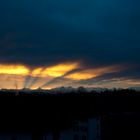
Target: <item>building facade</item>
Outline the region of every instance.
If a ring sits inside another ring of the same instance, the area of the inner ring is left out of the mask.
[[[48,134],[44,134],[40,137],[33,136],[33,134],[31,133],[0,133],[0,140],[101,140],[101,133],[100,129],[101,127],[100,122],[100,118],[95,118],[91,119],[83,120],[81,121],[77,120],[74,122],[74,126],[70,129],[69,130],[65,130],[57,134],[57,135],[52,133]]]
[[[79,121],[75,121],[74,127],[72,129],[68,130],[67,130],[60,132],[59,136],[55,137],[54,138],[53,134],[44,135],[43,138],[43,140],[101,140],[101,131],[100,118],[94,118],[92,119],[85,120]]]

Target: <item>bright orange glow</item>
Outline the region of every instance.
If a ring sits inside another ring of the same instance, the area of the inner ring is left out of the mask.
[[[66,77],[66,78],[74,80],[86,80],[92,78],[94,78],[103,74],[113,72],[120,70],[120,67],[118,66],[110,66],[108,67],[98,68],[85,70],[75,73],[71,74],[67,76]]]
[[[29,72],[28,68],[22,65],[0,65],[0,74],[5,74],[18,75],[27,75]]]
[[[31,88],[31,89],[35,90],[41,88],[39,86],[35,86]],[[49,90],[53,88],[54,87],[44,87],[46,88],[42,88],[40,89]]]
[[[11,74],[13,75],[5,74],[0,74],[0,80],[3,82],[0,82],[0,88],[11,89],[15,89],[16,88],[16,84],[17,84],[17,88],[20,89],[21,89],[23,84],[24,78],[24,76],[19,75],[15,75]]]
[[[34,77],[40,75],[43,69],[44,68],[38,68],[34,70],[33,71],[31,75],[32,76]]]
[[[31,69],[23,65],[6,65],[0,64],[0,78],[2,82],[0,84],[0,88],[15,88],[15,83],[17,83],[18,87],[18,88],[22,88],[24,84],[25,80],[26,77],[31,76],[31,80],[29,82],[29,86],[32,81],[36,81],[35,77],[36,78],[38,78],[37,82],[32,86],[33,89],[37,88],[43,84],[44,83],[49,82],[49,81],[58,77],[64,76],[66,74],[71,71],[82,67],[79,62],[76,63],[63,63],[56,65],[48,67],[38,67],[34,69]],[[51,85],[53,87],[45,87],[47,88],[51,88],[56,87],[62,85],[66,85],[68,79],[68,82],[72,80],[86,80],[100,76],[107,73],[116,72],[120,71],[125,68],[118,66],[110,66],[106,67],[96,68],[86,69],[86,68],[78,72],[75,72],[64,77],[64,81],[61,82],[56,84],[57,83],[55,83]],[[127,81],[123,82],[130,85],[134,84],[133,83],[138,85],[139,83],[140,82]],[[117,82],[113,83],[116,84],[120,84]],[[120,81],[122,80],[117,80]],[[76,85],[71,85],[74,86]]]
[[[68,64],[59,64],[55,66],[49,67],[44,70],[41,75],[41,77],[51,76],[52,77],[58,77],[62,76],[66,73],[74,69],[78,68],[78,63],[70,63]]]
[[[0,74],[18,75],[22,75],[25,76],[29,75],[33,77],[37,77],[35,76],[42,77],[46,77],[48,76],[53,77],[57,77],[61,76],[70,71],[74,69],[78,68],[78,63],[68,63],[64,64],[60,64],[50,67],[49,67],[45,69],[40,67],[35,69],[30,73],[31,70],[25,66],[23,65],[0,65]]]
[[[82,73],[79,72],[77,73],[75,73],[67,76],[65,77],[70,79],[77,80],[84,80],[96,77],[97,75],[91,73],[81,72]]]

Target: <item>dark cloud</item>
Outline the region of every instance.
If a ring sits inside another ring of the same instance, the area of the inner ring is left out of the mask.
[[[87,85],[89,86],[94,85],[98,83],[100,84],[103,83],[108,83],[122,81],[122,82],[126,80],[139,81],[140,83],[140,77],[139,73],[137,69],[128,69],[130,70],[126,70],[118,72],[113,72],[104,74],[96,77],[97,78],[93,78],[86,80],[81,80],[77,82],[76,80],[75,84],[83,85]]]
[[[93,67],[110,65],[114,64],[129,65],[135,65],[139,66],[136,71],[140,70],[139,62],[140,58],[139,51],[140,53],[140,7],[139,9],[140,2],[137,0],[88,0],[89,1],[81,0],[67,0],[69,1],[61,0],[44,0],[40,1],[34,0],[28,0],[20,1],[18,0],[12,1],[8,1],[0,2],[0,22],[0,63],[20,63],[25,64],[30,66],[47,65],[51,65],[64,62],[81,60],[86,64],[84,65]],[[133,73],[133,69],[131,72]]]

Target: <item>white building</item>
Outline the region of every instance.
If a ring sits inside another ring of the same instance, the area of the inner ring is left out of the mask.
[[[43,140],[101,140],[100,129],[100,118],[92,118],[94,119],[90,119],[82,121],[75,121],[75,125],[72,129],[68,130],[66,130],[60,133],[59,138],[55,139],[52,134],[46,135],[44,135]]]

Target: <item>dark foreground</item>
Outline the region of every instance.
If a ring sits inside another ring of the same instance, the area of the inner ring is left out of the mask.
[[[91,118],[101,116],[101,135],[102,139],[108,140],[129,139],[127,138],[134,139],[140,139],[139,131],[140,129],[140,93],[132,90],[122,90],[118,91],[107,91],[100,93],[95,92],[87,93],[74,93],[64,94],[60,93],[51,95],[51,94],[38,93],[34,93],[30,94],[30,93],[19,92],[19,94],[0,91],[0,132],[12,132],[12,131],[16,132],[23,131],[27,132],[28,131],[33,133],[37,136],[44,132],[58,132],[69,128],[73,126],[73,121],[77,119],[80,120],[87,118]]]

